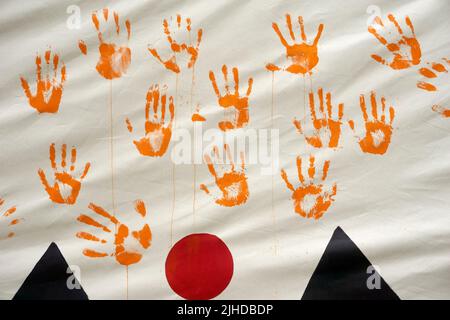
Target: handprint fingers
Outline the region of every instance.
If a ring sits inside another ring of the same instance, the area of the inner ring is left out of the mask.
[[[16,213],[16,206],[12,206],[4,211],[1,215],[0,213],[0,219],[2,220],[7,219],[8,223],[8,229],[20,223],[23,219],[19,218],[14,218]],[[6,237],[0,237],[0,241],[15,236],[15,232],[11,231],[9,231],[6,235]],[[4,203],[5,201],[1,198],[0,199],[0,208]]]

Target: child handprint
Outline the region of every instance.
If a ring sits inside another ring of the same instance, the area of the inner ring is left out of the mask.
[[[384,45],[392,54],[393,56],[391,60],[387,61],[379,55],[372,54],[373,59],[380,63],[390,67],[395,70],[407,69],[408,68],[419,64],[421,59],[421,50],[420,45],[415,35],[414,28],[410,19],[407,15],[405,21],[411,32],[409,36],[405,35],[399,24],[393,15],[389,13],[388,17],[389,21],[394,25],[398,33],[398,39],[393,42],[389,42],[379,33],[377,29],[385,28],[384,24],[380,17],[376,17],[374,21],[377,25],[368,27],[368,31],[376,37],[380,43]]]
[[[305,135],[306,142],[314,147],[319,148],[327,145],[330,148],[334,148],[338,147],[341,129],[344,105],[342,103],[338,105],[338,119],[333,119],[332,113],[331,94],[326,92],[326,100],[324,103],[323,88],[318,88],[319,106],[319,110],[321,114],[321,117],[316,115],[316,111],[314,95],[311,91],[309,94],[309,101],[312,123],[315,130],[313,134],[309,136]],[[300,120],[294,119],[293,123],[300,133],[303,134],[303,131]],[[325,103],[326,105],[326,111],[325,108]]]
[[[239,76],[237,68],[233,68],[234,88],[234,92],[231,92],[228,81],[228,73],[227,66],[223,64],[222,71],[225,81],[225,93],[221,95],[218,88],[214,73],[210,70],[209,77],[218,100],[219,105],[223,108],[235,108],[235,118],[231,121],[222,121],[218,123],[219,128],[223,131],[244,127],[248,124],[249,120],[248,100],[251,93],[253,82],[253,78],[248,78],[248,88],[245,96],[241,96],[239,92]]]
[[[131,51],[128,45],[131,33],[131,26],[129,20],[125,20],[126,36],[126,44],[118,45],[113,42],[105,42],[104,37],[104,33],[100,31],[100,23],[97,11],[92,14],[92,21],[98,33],[99,45],[99,52],[100,54],[96,69],[100,75],[109,80],[119,78],[126,73],[131,61]],[[119,20],[119,16],[117,12],[113,12],[113,17],[110,17],[108,8],[102,9],[103,23],[107,23],[109,21],[114,20],[115,32],[118,38],[120,36],[121,30]],[[87,54],[87,49],[86,44],[80,40],[79,45],[80,49],[83,54]]]
[[[386,101],[384,97],[381,98],[381,116],[379,119],[375,92],[371,92],[370,99],[371,101],[373,121],[369,121],[364,94],[360,96],[360,105],[363,115],[366,133],[364,138],[358,138],[361,149],[363,152],[381,155],[386,152],[390,143],[393,129],[392,124],[395,116],[395,112],[392,106],[389,109],[389,120],[388,124],[385,113],[386,105]],[[355,126],[353,120],[349,120],[350,128],[354,131]]]
[[[195,64],[198,57],[199,50],[199,46],[201,42],[203,29],[199,29],[197,33],[197,41],[195,45],[191,42],[191,19],[186,17],[186,28],[188,35],[188,42],[177,42],[174,38],[174,36],[171,32],[167,19],[164,19],[163,23],[164,31],[170,46],[171,55],[168,59],[164,61],[160,56],[158,52],[155,48],[149,47],[148,49],[152,56],[156,58],[160,62],[164,65],[166,69],[170,70],[175,73],[180,73],[180,67],[177,61],[177,55],[184,52],[188,55],[189,59],[187,66],[189,68],[193,68]],[[177,30],[181,32],[181,25],[182,19],[180,15],[177,15],[176,20]]]
[[[271,71],[276,71],[283,70],[295,74],[302,74],[311,73],[312,69],[316,66],[319,60],[317,45],[324,27],[324,25],[320,24],[315,38],[312,44],[308,44],[304,28],[303,18],[299,15],[298,22],[300,26],[302,42],[296,44],[296,38],[293,29],[290,15],[286,13],[286,22],[290,37],[293,43],[294,44],[289,44],[279,29],[278,24],[274,22],[272,26],[279,38],[282,44],[286,49],[286,56],[291,64],[286,68],[281,68],[273,64],[269,64],[265,67]]]
[[[292,199],[294,203],[294,211],[304,218],[309,218],[320,219],[329,208],[334,200],[333,198],[337,193],[337,185],[333,184],[331,191],[325,191],[322,183],[325,181],[327,177],[330,161],[325,161],[323,168],[323,171],[321,179],[321,183],[314,183],[314,179],[316,171],[314,164],[315,158],[311,155],[309,160],[310,162],[308,172],[308,174],[310,181],[306,182],[302,172],[302,161],[301,157],[297,157],[297,163],[298,177],[301,185],[296,188],[289,182],[286,172],[282,169],[281,174],[282,179],[285,181],[287,188],[292,191]]]
[[[224,150],[229,160],[231,165],[222,165],[221,172],[217,173],[211,158],[208,154],[204,156],[205,162],[207,163],[208,169],[211,174],[215,179],[215,183],[220,191],[220,195],[214,197],[216,203],[222,206],[230,207],[243,204],[247,201],[249,194],[247,179],[245,172],[245,163],[244,154],[240,152],[241,161],[241,165],[239,169],[236,169],[233,160],[229,146],[225,143]],[[221,163],[218,149],[216,145],[213,149],[214,159],[215,157],[215,163]],[[204,183],[199,186],[203,191],[210,195],[211,193]]]
[[[8,209],[0,215],[0,218],[2,218],[2,220],[7,219],[9,220],[8,224],[8,228],[9,227],[16,225],[21,222],[22,219],[17,218],[13,219],[11,217],[16,211],[16,207],[14,206]],[[6,238],[10,238],[14,236],[15,234],[14,232],[10,231],[6,236]],[[4,204],[4,200],[0,198],[0,209],[3,204]],[[0,237],[0,240],[6,239],[4,237]]]
[[[50,185],[43,170],[39,168],[38,173],[42,183],[52,202],[63,204],[67,204],[71,205],[75,203],[80,191],[82,181],[88,173],[90,166],[90,162],[86,163],[83,172],[79,178],[75,178],[74,176],[76,157],[76,149],[73,147],[71,151],[71,162],[69,170],[67,170],[68,163],[66,162],[67,152],[67,148],[66,144],[63,144],[61,150],[61,169],[58,170],[55,158],[56,158],[55,144],[53,142],[50,146],[50,158],[51,166],[54,172],[54,182],[53,186]],[[65,192],[65,187],[68,187],[69,191]]]
[[[99,251],[91,249],[84,249],[83,254],[88,257],[93,258],[100,258],[110,256],[114,256],[117,262],[122,265],[127,266],[137,263],[141,260],[143,254],[143,250],[147,249],[151,246],[152,234],[148,224],[147,223],[140,229],[131,232],[128,226],[122,223],[115,217],[110,214],[100,206],[90,203],[89,208],[96,214],[108,220],[113,225],[112,227],[115,231],[113,238],[108,240],[98,237],[89,232],[79,232],[75,235],[79,238],[103,244],[111,243],[114,247],[114,250]],[[108,236],[112,236],[111,228],[99,222],[95,219],[87,215],[82,214],[76,219],[80,222],[101,230],[105,232]],[[144,219],[146,215],[145,204],[138,199],[135,203],[135,211]]]
[[[32,94],[28,83],[25,78],[21,77],[21,84],[25,94],[28,99],[30,106],[36,109],[38,113],[55,113],[58,111],[62,96],[64,83],[66,79],[66,68],[63,62],[60,71],[61,75],[60,80],[57,80],[58,76],[59,56],[56,54],[53,55],[53,59],[51,59],[51,50],[46,50],[44,57],[46,65],[44,69],[46,74],[44,78],[42,76],[42,61],[41,56],[37,55],[36,58],[36,73],[37,77],[36,82],[36,94]],[[51,69],[53,69],[53,74],[51,74]]]
[[[139,140],[134,140],[133,142],[140,153],[145,156],[158,157],[164,155],[171,140],[172,132],[172,127],[175,109],[172,96],[170,96],[168,101],[170,118],[167,124],[166,121],[166,111],[167,97],[165,93],[161,95],[158,85],[154,85],[148,90],[147,94],[145,110],[145,136]],[[127,127],[130,133],[133,132],[133,127],[128,117],[126,120]],[[161,108],[158,110],[159,103],[161,103]],[[152,116],[150,116],[152,103]],[[157,115],[159,111],[161,115]]]

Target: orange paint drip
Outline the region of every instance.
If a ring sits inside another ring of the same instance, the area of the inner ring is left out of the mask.
[[[46,67],[43,69],[48,73],[44,76],[42,76],[41,56],[37,55],[36,60],[36,72],[37,76],[36,85],[36,94],[32,93],[29,85],[26,79],[22,77],[20,78],[22,87],[30,106],[35,109],[39,113],[54,113],[58,112],[63,92],[64,84],[66,77],[66,68],[63,62],[61,65],[60,74],[60,79],[57,78],[59,59],[58,55],[54,53],[54,58],[53,65],[51,65],[50,57],[51,53],[48,50],[45,54]],[[50,70],[53,70],[52,75]]]

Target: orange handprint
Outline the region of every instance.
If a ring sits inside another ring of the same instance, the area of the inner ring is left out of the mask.
[[[50,146],[50,158],[51,166],[54,172],[54,184],[52,187],[48,182],[46,176],[43,170],[39,168],[38,173],[42,183],[49,196],[50,200],[56,203],[67,204],[71,205],[75,203],[80,191],[82,181],[87,174],[90,167],[90,162],[86,163],[84,170],[80,177],[78,179],[74,177],[75,164],[76,160],[76,149],[73,147],[71,151],[71,162],[69,170],[68,172],[66,159],[67,153],[67,148],[66,144],[63,144],[61,150],[61,170],[58,170],[56,163],[55,156],[56,152],[54,142]],[[66,185],[69,189],[69,192],[64,192]]]
[[[100,30],[100,22],[96,11],[92,15],[92,21],[98,33],[99,45],[99,52],[100,54],[96,69],[100,75],[109,80],[119,78],[126,73],[131,61],[131,51],[128,45],[131,33],[131,26],[129,20],[125,20],[125,26],[127,33],[126,44],[118,45],[112,42],[105,42],[103,34]],[[118,12],[113,12],[114,24],[117,37],[119,37],[121,32]],[[102,16],[104,21],[103,23],[107,23],[109,19],[109,9],[104,7]],[[87,54],[87,49],[86,44],[80,40],[79,45],[80,49],[83,54]]]
[[[93,258],[101,258],[109,256],[114,256],[117,262],[122,265],[127,266],[137,263],[141,260],[143,254],[143,250],[147,249],[151,246],[152,234],[149,225],[146,223],[140,230],[130,231],[129,227],[121,222],[101,207],[90,202],[89,208],[96,214],[109,220],[115,228],[114,239],[113,241],[100,238],[88,232],[79,232],[75,235],[79,238],[103,244],[112,242],[115,248],[109,253],[103,251],[99,251],[91,249],[84,249],[83,254],[88,257]],[[98,229],[101,229],[109,235],[113,235],[111,229],[88,215],[81,214],[77,219],[80,222]],[[135,211],[144,219],[146,215],[145,204],[140,200],[135,201]]]
[[[169,105],[170,119],[166,125],[166,105],[167,97],[165,93],[160,96],[159,85],[154,85],[148,90],[147,94],[145,110],[145,136],[138,141],[134,140],[133,142],[140,153],[145,156],[158,157],[164,155],[171,140],[172,132],[172,127],[175,109],[172,96],[169,97]],[[133,127],[128,117],[126,120],[127,127],[130,133],[133,132]],[[153,116],[150,118],[150,107],[153,102]],[[158,116],[158,109],[159,103],[161,103],[160,116]]]
[[[333,184],[331,191],[325,191],[322,183],[326,180],[330,163],[330,161],[325,161],[323,168],[323,173],[321,179],[321,183],[314,183],[314,180],[316,169],[314,165],[315,159],[311,154],[309,161],[310,161],[308,172],[308,175],[311,180],[307,183],[302,173],[302,161],[301,157],[297,156],[297,163],[298,177],[301,184],[297,189],[288,180],[286,172],[282,169],[281,174],[282,179],[285,181],[287,188],[292,191],[292,199],[294,203],[294,211],[304,218],[309,218],[320,219],[329,208],[334,200],[333,198],[337,193],[337,185]]]
[[[380,119],[378,116],[378,110],[375,93],[372,91],[370,97],[371,101],[373,121],[369,121],[364,94],[360,96],[360,106],[362,111],[365,124],[366,133],[364,138],[358,138],[362,152],[382,155],[386,152],[390,143],[393,129],[392,124],[395,116],[395,112],[392,106],[389,109],[389,123],[386,123],[386,117],[385,113],[386,105],[386,101],[384,97],[381,98],[382,111]],[[354,131],[354,120],[349,120],[350,128]]]
[[[225,143],[224,150],[231,164],[228,169],[222,166],[221,171],[218,175],[210,156],[205,154],[204,159],[207,164],[209,171],[214,178],[216,184],[220,191],[220,196],[213,196],[216,203],[222,206],[230,207],[243,204],[247,201],[249,194],[247,179],[245,172],[245,158],[243,152],[240,153],[241,161],[241,168],[236,170],[229,146]],[[213,149],[214,158],[216,164],[221,162],[217,145]],[[210,195],[211,193],[204,183],[199,186],[203,191]]]
[[[341,129],[344,105],[342,103],[338,105],[338,119],[332,119],[332,113],[331,94],[326,92],[326,111],[325,109],[323,93],[323,88],[318,88],[319,105],[319,109],[322,116],[318,118],[316,115],[316,110],[313,91],[309,93],[309,101],[312,123],[314,127],[315,131],[312,136],[305,136],[306,141],[313,147],[320,148],[326,145],[330,148],[334,148],[338,147]],[[300,121],[295,118],[293,122],[299,133],[303,134],[303,130]],[[323,138],[327,138],[328,143],[327,145]]]
[[[245,96],[241,96],[239,93],[239,77],[238,70],[236,67],[232,69],[235,86],[234,84],[234,92],[231,92],[228,81],[228,73],[227,66],[223,64],[222,70],[225,81],[225,94],[221,95],[218,88],[214,73],[210,70],[209,77],[214,90],[217,96],[219,105],[223,108],[235,108],[235,118],[231,121],[222,121],[218,123],[219,128],[223,131],[244,127],[248,124],[249,120],[248,100],[251,93],[253,82],[253,78],[248,78],[248,88]]]
[[[180,67],[177,61],[177,55],[184,52],[188,55],[189,59],[187,66],[189,68],[193,68],[197,60],[203,31],[200,28],[197,33],[197,41],[195,45],[191,42],[191,19],[186,17],[186,29],[188,33],[188,43],[184,41],[182,42],[178,42],[174,39],[174,35],[171,33],[167,19],[164,19],[163,23],[164,31],[170,46],[171,55],[168,59],[164,61],[160,56],[158,52],[155,48],[149,47],[148,49],[151,54],[169,70],[175,73],[180,73]],[[176,19],[176,23],[178,31],[182,30],[181,29],[181,25],[182,19],[180,15],[177,15]]]
[[[296,39],[294,34],[290,15],[286,13],[286,22],[290,37],[293,43],[292,45],[287,42],[280,30],[277,23],[273,22],[272,26],[279,38],[282,44],[286,49],[286,57],[292,63],[286,68],[281,68],[273,64],[269,64],[265,67],[271,71],[276,71],[283,70],[295,74],[302,74],[311,73],[312,69],[316,66],[319,60],[317,45],[324,27],[324,25],[320,24],[315,38],[312,44],[308,44],[304,28],[303,18],[299,15],[298,22],[300,26],[302,42],[300,43],[296,43]]]
[[[16,225],[21,222],[22,219],[17,218],[13,219],[11,219],[11,217],[16,211],[16,207],[14,206],[6,210],[5,212],[0,215],[0,218],[6,219],[10,219],[8,226],[9,227]],[[7,234],[6,238],[10,238],[14,236],[16,234],[12,231]],[[0,207],[4,204],[4,200],[0,198]],[[4,238],[0,238],[0,240],[6,239]]]
[[[409,17],[406,15],[405,21],[411,32],[411,36],[406,36],[393,14],[389,14],[388,18],[398,31],[399,39],[394,42],[388,42],[377,30],[374,26],[369,26],[368,31],[376,37],[382,45],[383,45],[392,53],[393,57],[391,61],[387,61],[379,55],[372,54],[372,58],[378,62],[397,70],[405,69],[419,64],[421,59],[421,50],[420,45],[416,37],[412,23]],[[377,28],[383,28],[385,27],[380,17],[376,17],[373,21],[377,24]]]
[[[57,78],[58,74],[59,56],[55,53],[51,62],[51,50],[46,50],[44,57],[46,64],[46,75],[44,80],[42,76],[42,63],[41,56],[37,55],[36,58],[36,72],[37,76],[36,83],[36,95],[32,94],[28,83],[25,78],[21,77],[21,84],[27,98],[31,107],[35,108],[40,113],[55,113],[58,111],[62,96],[64,83],[66,79],[66,68],[63,62],[60,72],[61,72],[61,78],[58,82]],[[53,75],[49,74],[52,67],[53,69]]]

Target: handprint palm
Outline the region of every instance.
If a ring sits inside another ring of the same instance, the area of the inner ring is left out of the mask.
[[[36,73],[37,77],[36,82],[36,94],[32,94],[28,83],[25,78],[21,77],[21,84],[26,96],[27,96],[30,106],[36,109],[40,113],[55,113],[58,111],[62,96],[64,83],[66,79],[66,67],[62,62],[61,73],[61,78],[59,82],[57,79],[57,74],[59,62],[59,56],[55,53],[51,62],[51,51],[47,50],[44,56],[46,64],[45,70],[48,71],[44,79],[42,76],[42,61],[41,56],[37,55],[36,58]],[[53,74],[52,79],[49,70],[53,67]]]
[[[91,249],[84,249],[83,254],[88,257],[93,258],[100,258],[110,256],[114,256],[117,262],[122,265],[127,266],[137,263],[142,259],[143,251],[151,247],[152,235],[149,225],[145,224],[141,229],[130,232],[129,227],[119,221],[116,217],[111,215],[103,208],[90,202],[89,208],[96,214],[108,220],[115,227],[114,240],[110,241],[98,237],[88,232],[79,232],[75,235],[79,238],[102,244],[106,244],[113,241],[114,249],[109,253],[107,251],[99,251]],[[90,216],[82,214],[77,220],[89,226],[100,229],[109,235],[112,234],[111,229]],[[135,202],[135,211],[144,219],[146,215],[146,209],[144,203],[139,200]]]
[[[309,101],[312,123],[315,130],[314,134],[310,136],[305,135],[306,142],[315,148],[320,148],[326,145],[330,148],[334,148],[338,147],[341,130],[344,104],[340,103],[338,107],[338,119],[333,119],[332,114],[331,93],[326,93],[326,102],[324,103],[323,88],[318,88],[319,106],[319,110],[322,115],[322,118],[317,117],[314,96],[312,92],[309,93]],[[303,134],[302,126],[300,120],[294,119],[293,123],[300,133]],[[328,138],[328,144],[325,143],[324,139],[324,135]],[[326,111],[325,108],[325,104],[326,103]]]
[[[252,78],[248,78],[248,88],[245,96],[241,96],[239,92],[239,76],[237,68],[233,68],[234,88],[234,92],[231,93],[228,82],[228,71],[226,65],[223,65],[222,70],[225,81],[225,94],[221,94],[218,88],[214,73],[210,70],[209,77],[218,100],[219,105],[223,108],[235,108],[235,118],[231,121],[223,121],[219,122],[219,128],[223,131],[244,127],[248,124],[249,120],[248,100],[251,93],[253,82]]]
[[[163,23],[164,31],[170,46],[171,56],[167,60],[163,60],[158,52],[155,48],[149,47],[148,49],[152,56],[156,58],[160,62],[164,65],[166,69],[170,70],[175,73],[180,73],[181,69],[177,61],[177,55],[178,55],[184,52],[189,56],[189,60],[187,64],[187,68],[193,68],[197,60],[203,31],[199,28],[197,35],[197,42],[194,46],[191,41],[191,22],[190,18],[186,18],[186,29],[188,33],[188,43],[184,41],[182,42],[177,42],[173,34],[171,33],[167,19],[164,19]],[[182,19],[180,15],[177,15],[176,20],[177,30],[181,32],[181,25]]]
[[[395,111],[392,105],[389,109],[389,123],[385,122],[387,121],[385,113],[386,105],[386,101],[384,97],[381,98],[382,111],[381,117],[378,119],[378,110],[375,92],[371,92],[371,98],[372,114],[373,120],[369,122],[364,94],[360,96],[360,106],[362,111],[365,124],[366,133],[364,138],[359,138],[359,142],[362,152],[381,155],[385,153],[390,145],[393,128],[392,125],[395,115]],[[350,119],[349,124],[351,129],[354,130],[354,121]]]
[[[281,169],[281,178],[285,181],[287,188],[292,191],[292,199],[294,203],[294,211],[304,218],[309,218],[320,219],[329,208],[334,200],[333,198],[337,193],[337,186],[335,183],[330,191],[325,191],[322,183],[315,183],[313,182],[315,175],[316,169],[314,165],[315,160],[314,156],[310,156],[310,163],[308,171],[308,174],[310,181],[306,182],[302,172],[302,161],[301,157],[297,157],[297,163],[298,177],[301,184],[299,187],[295,188],[289,181],[285,171]],[[321,182],[325,181],[327,177],[330,161],[325,161],[323,168],[323,172]],[[308,201],[312,199],[312,206],[307,209]]]
[[[245,161],[243,152],[240,154],[241,158],[241,165],[239,169],[236,169],[234,164],[229,146],[225,143],[224,150],[231,164],[229,169],[222,168],[222,172],[218,174],[210,156],[205,154],[204,158],[210,173],[214,178],[217,186],[220,192],[220,196],[214,196],[216,203],[222,206],[230,207],[243,204],[247,201],[249,194],[247,179],[245,172]],[[214,147],[213,152],[216,164],[217,163],[221,162],[218,148]],[[205,184],[201,184],[200,187],[203,191],[210,195],[212,194]]]
[[[111,42],[105,42],[103,32],[100,31],[100,22],[96,11],[92,15],[92,21],[98,33],[99,45],[99,60],[97,64],[96,69],[100,75],[109,80],[119,78],[126,73],[131,62],[131,51],[128,45],[131,33],[131,26],[129,20],[124,21],[127,33],[127,44],[121,45]],[[114,23],[115,27],[116,35],[119,36],[121,32],[120,29],[119,16],[117,12],[113,12]],[[103,23],[107,23],[109,19],[109,10],[105,7],[103,10]],[[79,46],[83,54],[86,54],[87,50],[86,44],[82,41],[80,41]]]
[[[43,170],[39,168],[38,173],[42,183],[52,202],[63,204],[74,204],[76,201],[80,191],[82,181],[88,173],[90,166],[90,162],[86,163],[83,172],[79,178],[75,178],[74,174],[76,158],[77,153],[75,148],[72,148],[71,153],[71,162],[69,170],[68,172],[66,159],[67,153],[67,146],[63,143],[61,151],[61,170],[58,170],[55,158],[55,144],[53,143],[50,147],[50,158],[51,166],[54,172],[54,182],[53,186],[50,185]],[[65,187],[68,187],[70,191],[66,197],[63,193]]]
[[[167,98],[166,94],[162,94],[160,98],[160,88],[156,85],[150,88],[147,94],[147,100],[145,108],[145,136],[139,140],[133,141],[138,151],[144,156],[159,157],[165,154],[171,139],[172,133],[172,127],[175,109],[172,96],[169,97],[169,105],[170,119],[167,125],[166,122],[166,108]],[[129,119],[126,119],[127,126],[129,131],[133,133],[133,128]],[[153,118],[150,117],[150,107],[153,102]],[[161,103],[160,116],[158,116],[158,109],[159,103]]]
[[[273,23],[272,26],[279,38],[281,43],[286,49],[286,57],[291,63],[287,68],[281,68],[273,64],[269,64],[265,67],[271,71],[276,71],[283,70],[295,74],[302,74],[311,73],[312,69],[316,66],[319,60],[317,47],[324,25],[320,24],[315,38],[312,44],[308,44],[304,28],[303,18],[299,15],[298,22],[300,26],[302,42],[297,44],[293,29],[290,15],[286,13],[286,22],[290,37],[293,43],[294,44],[289,44],[281,32],[277,23]]]

